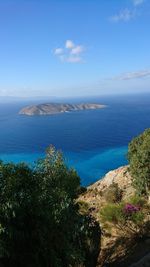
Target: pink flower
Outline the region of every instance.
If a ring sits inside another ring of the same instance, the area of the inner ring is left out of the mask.
[[[127,203],[124,208],[124,212],[129,215],[133,213],[135,213],[139,211],[140,209],[140,207],[139,206],[128,203]]]

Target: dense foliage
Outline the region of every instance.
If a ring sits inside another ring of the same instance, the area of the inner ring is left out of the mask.
[[[75,171],[66,167],[62,155],[51,146],[47,151],[45,159],[39,161],[32,168],[24,164],[14,164],[10,163],[6,164],[0,161],[0,260],[3,266],[27,267],[54,267],[81,266],[95,266],[95,262],[99,251],[100,231],[98,224],[88,215],[84,216],[79,213],[79,208],[75,201],[80,188],[80,181],[78,176]]]
[[[128,153],[128,157],[130,166],[130,171],[133,178],[133,184],[137,190],[138,194],[144,194],[148,196],[150,191],[150,129],[148,129],[144,131],[144,133],[133,139],[129,145]]]

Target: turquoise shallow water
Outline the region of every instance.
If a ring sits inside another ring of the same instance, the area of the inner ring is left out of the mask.
[[[85,184],[89,184],[94,182],[102,177],[109,171],[113,169],[117,168],[122,165],[126,165],[127,163],[126,155],[127,153],[127,147],[121,147],[117,148],[109,149],[101,151],[96,151],[98,150],[88,152],[81,154],[72,153],[68,158],[72,160],[69,160],[69,164],[70,166],[74,166],[78,172],[81,178],[82,183]]]
[[[126,155],[127,151],[127,147],[132,138],[144,131],[144,129],[150,127],[150,94],[142,95],[106,97],[85,99],[78,99],[77,103],[81,102],[98,103],[106,104],[108,108],[97,110],[74,112],[49,116],[39,116],[31,117],[18,115],[19,110],[23,107],[33,103],[25,102],[0,103],[0,158],[5,161],[19,162],[24,161],[31,164],[36,160],[44,156],[45,150],[51,143],[58,149],[62,150],[66,159],[67,164],[75,168],[80,176],[83,185],[87,185],[95,181],[101,177],[107,172],[127,163]],[[64,102],[72,102],[76,100],[64,100]]]
[[[107,172],[111,169],[114,169],[122,165],[123,165],[127,164],[126,155],[127,151],[127,147],[120,147],[118,148],[109,149],[102,151],[92,151],[88,152],[81,154],[83,153],[67,152],[63,154],[68,165],[69,166],[75,168],[80,176],[82,184],[89,184],[101,178]],[[26,162],[32,165],[38,158],[42,158],[44,157],[44,153],[17,153],[15,154],[2,154],[1,153],[0,158],[6,162],[12,161],[16,163],[22,162]]]

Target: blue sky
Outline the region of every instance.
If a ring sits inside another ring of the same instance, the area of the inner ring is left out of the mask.
[[[140,92],[150,92],[150,0],[8,0],[0,0],[0,96],[83,96],[107,94],[118,94]]]

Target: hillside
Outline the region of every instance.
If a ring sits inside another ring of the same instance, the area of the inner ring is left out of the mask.
[[[97,267],[109,266],[122,267],[128,267],[132,264],[141,260],[144,256],[148,254],[150,250],[150,223],[149,208],[149,204],[146,202],[143,209],[145,214],[145,223],[147,223],[149,229],[146,235],[146,239],[137,241],[132,235],[132,233],[128,233],[121,230],[114,224],[103,222],[100,214],[105,206],[113,204],[117,207],[120,201],[124,203],[130,203],[129,200],[135,197],[135,190],[132,185],[132,178],[129,172],[128,166],[124,166],[109,172],[100,180],[88,187],[86,191],[80,196],[79,201],[81,213],[90,213],[100,224],[102,231],[101,253],[100,253],[98,262]],[[121,194],[121,199],[116,202],[115,196],[116,192],[116,185],[118,190]],[[124,229],[128,226],[124,225]]]
[[[106,196],[106,192],[113,183],[117,184],[118,186],[122,191],[123,192],[122,199],[126,200],[127,199],[134,195],[135,191],[135,190],[132,185],[131,177],[128,171],[128,166],[124,166],[117,169],[111,171],[106,174],[103,179],[99,180],[95,183],[87,187],[87,191],[83,194],[80,196],[80,200],[86,202],[89,206],[92,213],[97,219],[99,218],[99,214],[98,213],[101,207],[103,207],[107,202]]]

